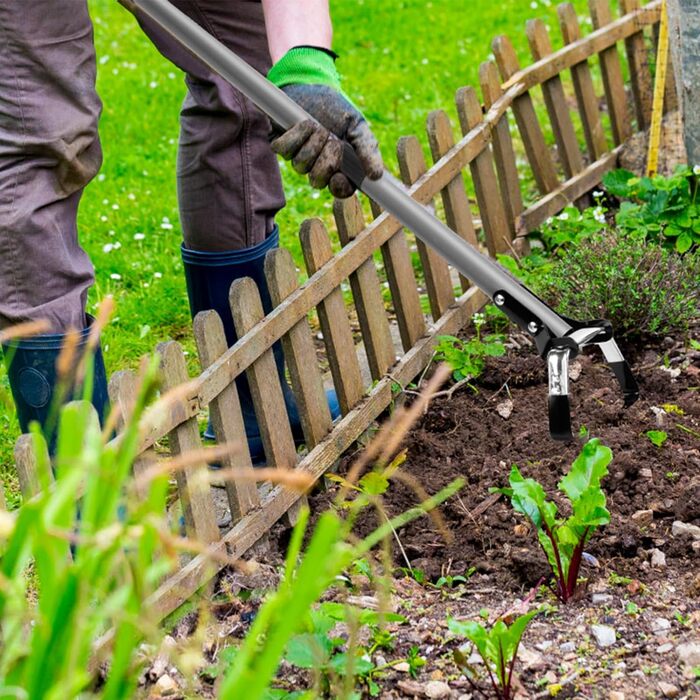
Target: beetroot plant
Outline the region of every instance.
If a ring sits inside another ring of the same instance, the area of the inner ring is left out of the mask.
[[[612,451],[596,438],[587,442],[571,467],[569,473],[558,482],[558,489],[569,499],[571,515],[565,519],[557,517],[557,505],[548,499],[541,484],[532,478],[524,478],[515,464],[509,476],[510,488],[491,490],[508,495],[515,510],[526,516],[536,527],[539,542],[548,559],[554,578],[554,592],[563,603],[569,601],[576,592],[585,545],[598,527],[609,523],[610,515],[606,507],[606,497],[600,486],[602,480],[608,473],[608,466],[612,458]]]
[[[516,618],[510,625],[502,619],[497,620],[493,626],[488,628],[474,621],[461,621],[448,617],[448,628],[452,633],[466,638],[472,642],[483,661],[496,696],[501,700],[511,700],[513,696],[513,672],[521,639],[529,622],[540,610],[533,610]],[[466,674],[468,680],[474,672],[468,661],[468,656],[458,649],[454,654],[455,661]]]

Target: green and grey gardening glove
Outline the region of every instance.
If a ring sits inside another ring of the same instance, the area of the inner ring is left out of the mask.
[[[377,142],[364,117],[341,90],[339,77],[335,64],[336,54],[329,50],[308,45],[291,48],[271,69],[266,77],[319,122],[309,120],[298,123],[284,133],[277,125],[273,125],[271,148],[287,160],[291,160],[295,171],[308,175],[311,186],[322,189],[328,186],[334,197],[347,198],[357,189],[341,171],[344,140],[352,145],[368,177],[375,179],[381,178],[384,168]]]

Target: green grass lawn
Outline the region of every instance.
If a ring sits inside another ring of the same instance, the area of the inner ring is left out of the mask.
[[[80,211],[81,240],[97,268],[97,282],[90,296],[90,307],[111,293],[118,304],[115,316],[102,341],[109,373],[133,366],[159,342],[171,338],[180,340],[193,357],[189,315],[179,253],[180,240],[174,178],[179,105],[184,95],[183,76],[154,50],[129,14],[113,0],[89,0],[94,19],[99,67],[98,88],[105,105],[101,126],[106,161],[100,175],[87,189]],[[335,48],[341,56],[339,67],[345,78],[345,89],[368,116],[380,141],[388,168],[396,170],[394,150],[398,137],[408,134],[423,136],[425,118],[430,110],[444,107],[454,118],[453,97],[457,87],[477,83],[478,65],[490,55],[490,40],[497,34],[508,33],[524,63],[529,57],[523,25],[528,18],[540,16],[551,26],[555,45],[559,44],[555,7],[550,1],[503,0],[499,2],[452,0],[334,0]],[[279,216],[283,241],[299,260],[297,229],[304,218],[320,215],[331,224],[329,195],[312,191],[301,178],[283,164],[289,206]],[[18,430],[8,398],[5,376],[0,382],[0,459],[10,491],[14,492],[11,453]],[[575,0],[576,8],[582,13],[586,2]]]

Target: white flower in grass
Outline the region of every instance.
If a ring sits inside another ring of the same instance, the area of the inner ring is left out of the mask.
[[[161,279],[163,276],[164,275],[160,272],[155,272],[154,274],[154,278],[159,279]]]
[[[105,181],[106,177],[106,175],[102,173],[98,175],[98,181],[101,182]]]
[[[533,9],[537,9],[538,5],[538,3],[534,1],[530,3],[530,8]]]
[[[151,89],[155,89],[158,87],[158,83],[155,81],[151,81],[149,84],[149,88]]]
[[[598,206],[593,211],[593,215],[594,219],[600,223],[605,224],[606,222],[605,211],[602,207]]]
[[[595,198],[603,197],[604,196],[604,192],[600,190],[595,190],[592,192],[592,196]]]
[[[122,279],[122,276],[119,274],[117,273],[113,273],[109,275],[112,280],[118,281]]]
[[[145,234],[141,232],[136,232],[133,237],[135,241],[141,241],[145,239],[146,238]]]
[[[695,165],[693,168],[693,174],[698,175],[700,175],[700,165]]]
[[[474,324],[477,328],[482,326],[486,323],[485,315],[481,313],[476,313],[472,315],[472,320]]]
[[[100,219],[102,222],[106,222],[108,221],[108,217],[104,215],[103,214],[100,218]]]
[[[562,212],[557,218],[560,220],[568,220],[569,218],[569,216],[568,212]]]
[[[173,226],[172,224],[167,222],[163,222],[161,225],[161,229],[166,230],[173,230]]]
[[[113,246],[115,251],[116,250],[121,249],[122,245],[119,241],[115,242]]]
[[[132,201],[134,201],[136,198],[134,194],[133,193],[129,193],[128,195],[128,199]]]
[[[112,205],[112,209],[116,211],[117,210],[119,210],[119,205],[115,203],[115,204]]]
[[[104,245],[102,249],[104,253],[108,254],[109,253],[114,249],[114,245],[112,243],[108,243]]]

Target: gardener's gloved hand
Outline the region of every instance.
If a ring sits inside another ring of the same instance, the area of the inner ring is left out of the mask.
[[[328,186],[332,194],[339,198],[349,197],[355,190],[355,186],[340,170],[344,140],[352,145],[368,177],[375,179],[381,178],[384,168],[377,142],[364,117],[342,92],[335,64],[335,53],[325,49],[302,46],[291,49],[274,65],[268,74],[268,78],[319,122],[309,120],[297,124],[284,133],[278,125],[273,125],[272,149],[284,158],[291,161],[296,171],[308,175],[312,186],[321,189]]]

